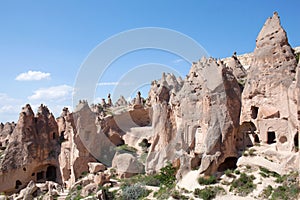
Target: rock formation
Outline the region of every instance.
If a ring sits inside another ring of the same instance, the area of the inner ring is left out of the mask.
[[[176,84],[174,88],[169,87],[168,82],[163,79],[153,84],[149,94],[152,101],[153,117],[152,121],[155,137],[148,156],[146,166],[146,171],[158,171],[164,164],[168,160],[180,159],[180,173],[184,173],[188,171],[193,167],[200,167],[202,172],[211,173],[216,172],[220,164],[227,158],[237,159],[237,155],[234,138],[236,135],[239,124],[240,104],[240,88],[235,78],[231,69],[213,59],[204,59],[194,64],[189,73],[182,86]],[[180,90],[176,94],[176,88]]]
[[[176,176],[179,180],[193,169],[199,169],[192,176],[216,174],[220,175],[227,169],[232,169],[245,163],[251,163],[253,159],[244,157],[238,160],[244,150],[256,143],[263,143],[267,150],[260,152],[253,165],[266,167],[273,166],[275,172],[282,173],[297,169],[300,161],[299,146],[300,108],[300,61],[297,65],[295,52],[288,43],[286,33],[280,24],[278,14],[274,13],[273,17],[269,18],[258,35],[254,52],[248,55],[238,56],[234,53],[232,57],[220,60],[205,58],[193,63],[189,72],[184,80],[171,74],[162,73],[162,79],[153,81],[146,101],[139,92],[130,105],[123,96],[113,104],[109,93],[107,103],[103,98],[101,103],[89,106],[86,100],[81,100],[72,114],[68,108],[63,108],[61,116],[55,119],[46,106],[41,105],[35,116],[29,104],[23,108],[17,123],[0,124],[0,192],[8,193],[21,192],[11,197],[15,199],[31,199],[40,194],[50,198],[64,188],[80,188],[81,196],[87,196],[97,192],[98,187],[111,182],[112,171],[108,173],[110,167],[115,168],[118,176],[124,178],[145,172],[149,174],[156,173],[170,161],[176,169]],[[261,161],[261,156],[280,155],[276,152],[284,152],[285,155]],[[71,190],[71,198],[76,197],[77,193]],[[104,188],[98,196],[105,196]],[[146,161],[141,159],[142,155],[147,155]]]
[[[242,97],[241,129],[245,126],[251,127],[252,131],[250,131],[252,142],[262,142],[270,144],[275,143],[277,149],[291,151],[294,147],[294,139],[298,134],[297,126],[298,122],[296,109],[298,100],[294,97],[297,66],[295,56],[287,38],[286,33],[281,26],[278,14],[274,13],[273,17],[269,18],[264,25],[257,38],[256,43],[256,47],[253,54],[253,60],[250,68]],[[245,134],[249,134],[244,132],[241,137]]]
[[[35,182],[54,181],[61,183],[60,177],[59,164],[57,158],[60,152],[59,143],[58,127],[54,117],[49,111],[46,106],[42,105],[39,107],[36,117],[34,114],[29,104],[22,109],[18,122],[9,139],[8,145],[4,153],[4,157],[1,163],[0,180],[1,180],[0,191],[7,192],[7,193],[17,191],[26,186],[29,181],[34,180]]]

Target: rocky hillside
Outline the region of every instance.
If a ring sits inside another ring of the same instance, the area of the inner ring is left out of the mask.
[[[123,96],[115,103],[111,102],[110,95],[99,104],[89,105],[85,100],[81,100],[72,114],[67,108],[63,108],[61,116],[55,119],[46,106],[42,104],[35,115],[29,104],[24,107],[16,124],[12,123],[0,124],[0,190],[3,194],[0,198],[19,199],[138,199],[144,197],[148,199],[210,199],[214,198],[225,199],[299,199],[299,165],[300,159],[299,148],[300,92],[299,53],[290,46],[285,30],[281,27],[279,15],[275,13],[265,23],[257,38],[255,51],[247,55],[239,56],[235,54],[229,58],[219,60],[212,58],[205,58],[193,63],[185,80],[170,74],[163,74],[161,79],[152,82],[148,97],[144,100],[139,92],[133,102],[127,102]]]

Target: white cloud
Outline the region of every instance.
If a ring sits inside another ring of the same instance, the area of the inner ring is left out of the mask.
[[[28,97],[29,100],[54,100],[63,101],[67,99],[71,98],[73,90],[74,89],[70,86],[66,85],[59,85],[61,86],[57,86],[46,88],[42,88],[35,91],[33,95]]]
[[[15,80],[20,81],[38,81],[44,79],[50,79],[51,74],[50,73],[46,73],[39,71],[31,71],[30,69],[30,71],[23,73],[19,74],[15,79]]]

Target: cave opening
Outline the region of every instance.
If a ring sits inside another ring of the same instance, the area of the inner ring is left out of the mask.
[[[37,181],[43,180],[44,178],[44,171],[40,171],[42,172],[37,172],[36,177],[37,175]]]
[[[15,184],[15,189],[18,189],[22,184],[20,180],[17,180]]]
[[[46,177],[47,181],[56,181],[57,176],[56,175],[56,167],[54,166],[48,166],[47,169],[46,173]]]
[[[267,134],[267,144],[271,144],[276,143],[275,138],[276,140],[276,135],[274,131],[268,131]]]
[[[298,132],[297,132],[294,137],[294,145],[297,152],[299,149],[299,136]]]
[[[258,110],[259,108],[255,106],[251,106],[251,117],[252,119],[256,119],[258,114]]]
[[[237,168],[237,165],[236,164],[238,159],[235,157],[227,157],[224,161],[224,162],[220,164],[218,168],[218,172],[222,172],[227,170],[228,169],[233,170]]]
[[[260,142],[259,138],[257,134],[255,134],[254,137],[254,142],[256,143],[260,143]]]

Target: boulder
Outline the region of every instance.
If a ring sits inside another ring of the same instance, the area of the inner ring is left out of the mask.
[[[105,164],[104,166],[102,163],[95,162],[91,162],[89,163],[88,164],[89,168],[89,172],[91,173],[95,173],[106,170]]]
[[[128,178],[134,175],[141,173],[143,173],[143,166],[138,160],[135,156],[129,153],[121,153],[123,154],[116,153],[112,163],[112,167],[116,169],[118,174],[121,178]]]

